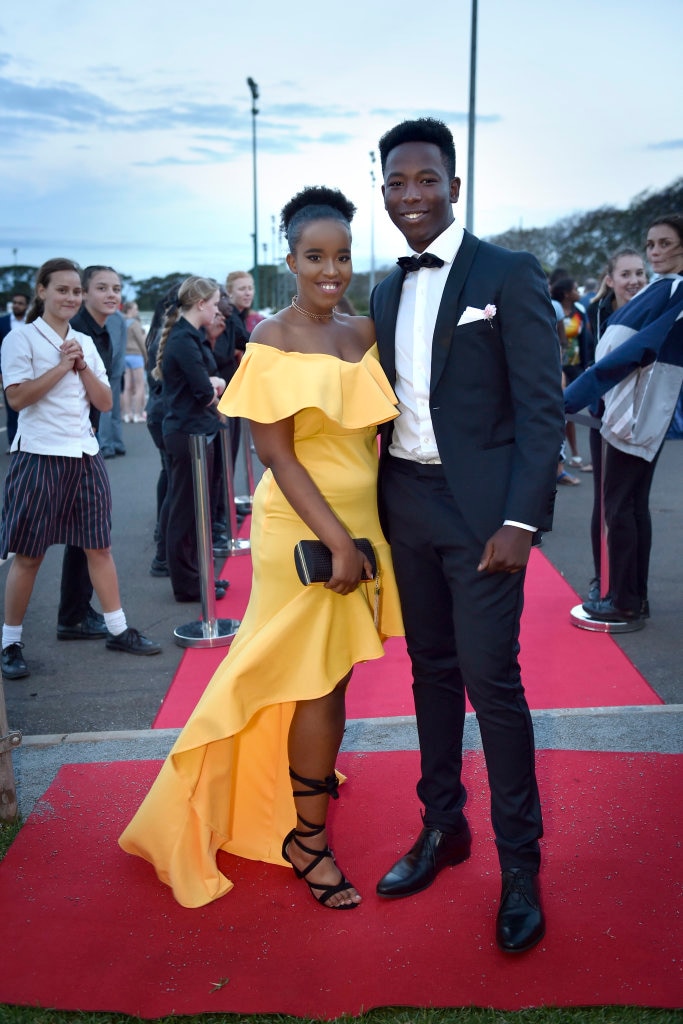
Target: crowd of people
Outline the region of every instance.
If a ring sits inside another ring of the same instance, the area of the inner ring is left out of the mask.
[[[584,306],[574,275],[559,267],[548,281],[535,257],[489,245],[461,227],[453,213],[460,192],[452,134],[440,120],[422,118],[397,124],[379,140],[385,210],[405,239],[406,252],[372,294],[368,318],[341,311],[352,274],[352,202],[335,188],[307,187],[283,206],[281,224],[296,293],[289,306],[266,318],[252,312],[253,280],[244,272],[229,274],[225,284],[197,275],[176,283],[158,305],[143,345],[135,303],[125,306],[123,422],[145,422],[162,460],[156,492],[156,551],[149,572],[169,579],[176,601],[198,601],[200,594],[189,437],[206,436],[214,544],[226,520],[219,431],[229,431],[233,459],[244,418],[265,471],[254,494],[251,534],[253,577],[249,604],[235,639],[120,841],[123,850],[148,860],[182,906],[199,908],[233,888],[217,861],[218,851],[293,868],[320,906],[337,911],[357,908],[363,896],[336,863],[329,842],[330,806],[342,781],[335,767],[345,727],[345,697],[355,664],[381,657],[386,637],[406,635],[421,756],[416,791],[424,810],[410,846],[376,883],[376,895],[387,900],[414,896],[473,853],[461,754],[466,696],[476,712],[484,750],[501,884],[494,936],[501,951],[520,954],[542,941],[546,926],[540,887],[542,820],[532,727],[518,656],[525,573],[531,549],[551,527],[557,486],[575,480],[569,469],[593,471],[596,490],[590,534],[596,573],[585,609],[598,620],[648,615],[647,571],[651,530],[646,496],[683,381],[683,217],[661,217],[648,228],[645,254],[657,278],[647,285],[644,261],[636,250],[617,251]],[[119,311],[120,279],[110,267],[79,268],[65,259],[43,265],[25,324],[15,324],[2,345],[3,382],[8,403],[18,414],[0,528],[0,555],[16,552],[7,579],[1,662],[5,679],[26,676],[21,626],[38,568],[48,544],[66,543],[58,633],[63,640],[106,636],[108,648],[153,655],[160,646],[126,625],[109,544],[111,492],[97,440],[98,416],[113,411],[111,318]],[[591,434],[591,462],[584,464],[568,414],[588,406],[602,426]],[[602,594],[598,556],[602,494],[610,533],[610,590]],[[83,564],[105,614],[92,609]],[[217,597],[229,582],[213,580]]]
[[[14,556],[7,574],[1,662],[3,679],[18,680],[31,675],[24,656],[23,623],[38,569],[49,545],[64,544],[56,633],[60,641],[105,640],[107,648],[145,657],[161,652],[161,645],[129,626],[121,606],[116,572],[110,548],[111,492],[104,459],[126,455],[121,423],[147,423],[146,367],[150,359],[161,383],[166,370],[166,386],[149,395],[149,430],[163,454],[158,494],[157,554],[150,568],[154,575],[169,576],[177,601],[201,600],[188,436],[200,430],[212,440],[219,426],[229,429],[227,419],[216,414],[215,401],[225,386],[215,367],[206,333],[217,321],[219,285],[194,278],[179,284],[180,304],[165,309],[160,335],[149,349],[136,302],[121,303],[121,278],[111,266],[91,265],[82,270],[69,259],[52,259],[39,268],[32,303],[19,293],[13,297],[12,312],[0,320],[2,369],[10,459],[0,526],[0,557]],[[229,364],[228,379],[236,368],[236,343],[243,350],[249,335],[245,322],[253,295],[253,282],[238,310],[228,303],[225,313],[235,324],[218,349]],[[215,477],[216,508],[223,501],[222,479]],[[217,580],[216,596],[223,596],[229,581]],[[229,278],[239,285],[251,276],[242,273]],[[93,591],[103,611],[92,606]]]
[[[649,617],[648,580],[652,533],[649,497],[654,471],[668,430],[680,405],[683,374],[679,336],[683,306],[683,216],[675,213],[657,219],[648,226],[644,250],[654,276],[649,283],[645,257],[633,247],[619,249],[610,256],[597,290],[580,295],[576,280],[560,267],[549,276],[549,287],[558,322],[567,420],[565,430],[570,456],[563,445],[557,483],[577,486],[580,482],[565,466],[593,473],[593,502],[589,533],[594,570],[583,609],[589,617],[600,622],[638,624]],[[578,452],[575,425],[570,415],[588,407],[596,424],[589,429],[590,460],[586,463]],[[606,533],[608,558],[604,563],[603,542]]]

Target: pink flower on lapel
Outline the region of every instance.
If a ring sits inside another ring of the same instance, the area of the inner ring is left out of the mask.
[[[497,307],[493,304],[487,304],[484,308],[483,313],[485,318],[488,322],[492,329],[493,327],[492,320],[495,316],[497,312]]]

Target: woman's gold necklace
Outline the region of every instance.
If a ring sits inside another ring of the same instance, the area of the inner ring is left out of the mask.
[[[296,301],[296,296],[291,299],[291,306],[298,312],[312,320],[325,322],[333,319],[336,307],[334,307],[330,313],[322,314],[317,314],[310,312],[299,305]]]

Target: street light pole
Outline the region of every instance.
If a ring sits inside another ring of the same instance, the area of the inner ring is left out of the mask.
[[[474,153],[475,149],[476,71],[477,41],[477,0],[472,0],[471,29],[470,82],[468,133],[468,159],[467,182],[466,217],[466,227],[471,233],[473,230],[474,206]]]
[[[255,292],[253,302],[256,309],[260,298],[260,288],[258,256],[258,234],[257,221],[258,217],[257,198],[257,152],[256,117],[259,112],[256,103],[259,96],[259,89],[257,83],[249,76],[247,81],[252,97],[252,151],[253,173],[253,255]]]
[[[374,150],[369,152],[371,163],[370,171],[371,187],[371,213],[370,236],[370,263],[369,290],[370,296],[375,286],[375,255],[374,232],[374,211],[375,189],[375,177],[374,166],[376,157]]]

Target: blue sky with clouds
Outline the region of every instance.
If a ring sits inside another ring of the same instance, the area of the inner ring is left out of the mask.
[[[108,6],[93,0],[34,0],[5,14],[0,31],[0,265],[35,264],[59,254],[81,262],[108,262],[135,278],[185,271],[218,276],[249,266],[253,257],[252,124],[248,75],[258,82],[258,235],[261,258],[270,261],[282,254],[277,227],[281,205],[304,184],[327,184],[342,188],[359,208],[354,224],[354,257],[357,268],[368,269],[373,238],[377,266],[391,262],[405,247],[382,208],[379,167],[369,159],[381,133],[403,118],[427,114],[443,118],[455,133],[459,174],[466,180],[471,0],[434,0],[428,5],[350,0],[338,6],[271,0],[248,4],[199,0],[178,6],[167,0],[123,0]],[[658,0],[656,7],[632,0],[577,0],[570,5],[527,0],[479,0],[475,209],[475,231],[483,236],[515,226],[541,226],[570,213],[603,205],[624,205],[645,188],[663,188],[683,173],[682,77],[680,60],[681,0]],[[465,215],[465,190],[455,214]]]

